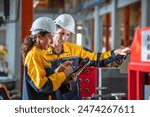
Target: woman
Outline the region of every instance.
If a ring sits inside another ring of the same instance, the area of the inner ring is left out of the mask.
[[[53,43],[53,36],[56,30],[54,25],[52,19],[51,19],[47,17],[40,17],[34,21],[30,30],[32,33],[32,35],[25,38],[24,43],[22,46],[22,53],[24,61],[24,72],[23,91],[23,95],[22,99],[29,100],[41,100],[54,99],[58,99],[58,96],[56,91],[64,81],[69,74],[72,73],[73,70],[71,66],[69,65],[63,69],[65,70],[56,74],[52,69],[51,71],[51,65],[46,58],[48,58],[45,56],[50,55],[44,52],[44,50],[47,50],[49,45]]]

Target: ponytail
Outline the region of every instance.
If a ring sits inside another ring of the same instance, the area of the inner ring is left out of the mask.
[[[36,41],[37,35],[33,35],[25,37],[24,43],[22,44],[21,51],[23,59],[24,62],[26,56],[28,53],[36,43]],[[41,31],[37,34],[39,34],[43,37],[49,32],[45,31]]]
[[[24,61],[27,54],[35,44],[36,42],[36,37],[34,36],[28,36],[26,37],[25,37],[23,45],[22,43],[21,51],[23,59]]]

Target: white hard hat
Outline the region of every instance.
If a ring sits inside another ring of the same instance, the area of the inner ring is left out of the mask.
[[[54,23],[67,30],[75,34],[75,22],[73,18],[70,14],[63,14],[59,16],[54,20]]]
[[[41,17],[39,18],[34,21],[30,30],[32,33],[32,35],[35,35],[41,31],[45,31],[53,33],[56,33],[56,28],[55,24],[54,24],[52,19],[47,17]]]

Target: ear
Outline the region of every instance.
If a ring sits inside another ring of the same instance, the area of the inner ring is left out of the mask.
[[[41,35],[39,34],[37,34],[37,38],[40,39],[41,39]]]

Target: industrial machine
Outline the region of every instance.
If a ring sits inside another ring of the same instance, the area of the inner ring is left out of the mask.
[[[150,27],[145,27],[147,28],[142,28],[137,30],[134,37],[131,47],[131,56],[130,54],[131,59],[130,63],[128,65],[128,99],[131,100],[143,100],[145,95],[144,92],[145,87],[147,89],[145,90],[150,89],[150,88],[147,88],[150,83]],[[150,93],[150,90],[149,91]]]
[[[121,99],[127,99],[127,73],[121,73],[119,68],[102,68],[86,67],[81,73],[79,76],[80,77],[80,81],[81,95],[82,99],[105,99],[103,100],[110,99],[115,99],[119,97],[124,97]]]
[[[90,67],[86,67],[81,73],[79,76],[80,80],[80,87],[81,95],[82,99],[86,99],[91,98],[93,94],[97,94],[99,92],[95,89],[98,87],[98,68]]]
[[[118,98],[118,97],[123,99],[127,99],[127,73],[122,73],[120,72],[120,68],[99,68],[99,80],[98,87],[105,87],[107,88],[103,90],[99,90],[98,95],[99,93],[99,99],[114,99]]]

